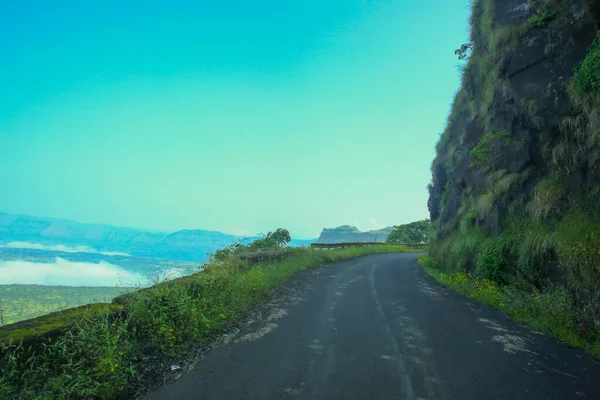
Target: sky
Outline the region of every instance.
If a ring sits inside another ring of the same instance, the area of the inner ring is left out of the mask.
[[[468,0],[320,0],[112,1],[22,1],[0,3],[0,144],[0,211],[165,231],[205,229],[245,235],[286,227],[295,238],[316,238],[323,228],[351,224],[364,231],[428,218],[426,185],[431,181],[430,166],[438,136],[444,128],[449,108],[459,84],[458,61],[453,51],[468,40]]]

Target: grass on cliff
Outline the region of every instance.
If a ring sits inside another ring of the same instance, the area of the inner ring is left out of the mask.
[[[590,324],[586,314],[597,315],[600,306],[591,292],[588,301],[579,300],[575,303],[566,289],[558,287],[549,287],[542,291],[524,291],[499,284],[489,279],[483,279],[474,274],[462,270],[451,272],[445,272],[438,267],[433,258],[426,256],[421,256],[418,261],[424,270],[442,284],[484,303],[501,310],[508,315],[529,325],[539,331],[555,337],[562,342],[585,350],[596,357],[600,357],[600,318],[592,318]]]
[[[32,348],[26,349],[16,343],[1,343],[0,364],[0,399],[134,398],[140,395],[152,382],[162,378],[170,364],[185,364],[185,360],[213,338],[226,332],[234,325],[243,312],[263,298],[270,290],[296,272],[326,263],[348,259],[374,253],[412,251],[402,246],[381,246],[377,247],[357,247],[338,250],[321,250],[299,249],[284,260],[251,265],[235,257],[210,261],[202,272],[183,278],[159,283],[151,288],[133,293],[125,302],[126,313],[120,314],[99,313],[96,317],[84,319],[57,339],[43,342],[36,353]]]

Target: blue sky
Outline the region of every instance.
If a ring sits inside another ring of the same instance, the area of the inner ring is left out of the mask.
[[[255,233],[285,227],[296,237],[316,237],[323,228],[352,223],[364,231],[428,217],[426,192],[435,145],[459,82],[455,50],[468,38],[468,0],[411,0],[185,1],[22,1],[0,4],[0,104],[0,211],[38,215],[167,231],[196,228],[242,234]]]

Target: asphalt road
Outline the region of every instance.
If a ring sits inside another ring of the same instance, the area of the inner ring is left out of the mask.
[[[416,262],[418,254],[379,254],[332,264],[297,274],[274,293],[267,306],[257,311],[240,330],[222,338],[223,344],[207,352],[194,369],[150,395],[150,400],[217,399],[407,399],[526,399],[600,399],[600,362],[577,349],[570,348],[513,321],[500,312],[444,288],[420,269]]]

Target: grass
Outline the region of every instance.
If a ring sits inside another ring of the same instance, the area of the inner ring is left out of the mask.
[[[130,398],[138,396],[149,382],[159,379],[155,370],[163,364],[180,363],[216,336],[225,333],[248,308],[260,301],[270,290],[297,272],[326,263],[344,260],[372,253],[407,252],[413,250],[400,246],[377,246],[327,250],[299,249],[281,261],[260,263],[254,266],[235,257],[209,261],[203,271],[187,277],[159,283],[151,288],[129,294],[119,300],[125,305],[122,313],[99,313],[95,317],[82,319],[55,340],[41,339],[36,351],[17,342],[1,343],[0,364],[0,399],[11,399]],[[158,367],[150,364],[152,359],[161,360]]]
[[[567,195],[566,179],[560,174],[553,174],[548,177],[538,182],[533,190],[533,199],[528,205],[527,209],[533,218],[542,220],[547,218],[552,213],[558,214],[560,210],[556,204],[565,196]]]
[[[441,270],[432,257],[425,256],[419,257],[419,263],[426,272],[442,284],[479,301],[501,310],[506,314],[518,320],[526,323],[536,330],[552,336],[564,343],[583,349],[596,357],[600,357],[600,307],[598,294],[588,293],[589,297],[575,302],[568,292],[563,288],[552,286],[542,291],[528,292],[516,290],[488,279],[483,279],[465,271],[445,272]]]
[[[571,81],[573,93],[582,98],[587,96],[588,97],[594,99],[598,97],[600,93],[600,32],[590,48],[587,56],[576,70]]]

